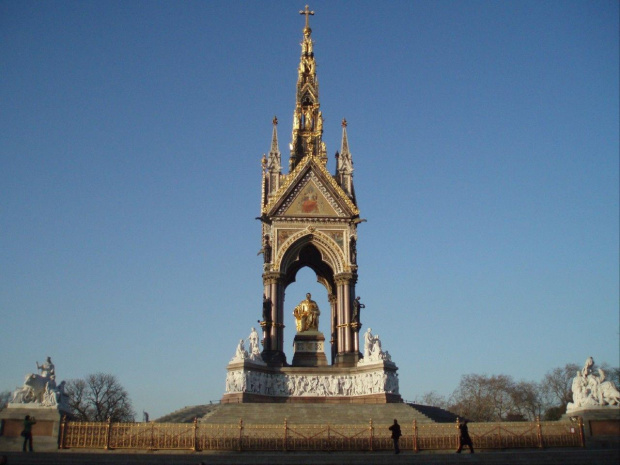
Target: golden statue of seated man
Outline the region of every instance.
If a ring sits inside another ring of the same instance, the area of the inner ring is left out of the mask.
[[[298,333],[310,330],[318,330],[319,319],[320,311],[315,301],[311,300],[311,294],[307,292],[306,297],[294,310],[293,313],[296,319],[296,327]]]

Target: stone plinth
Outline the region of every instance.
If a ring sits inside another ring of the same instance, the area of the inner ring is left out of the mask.
[[[221,403],[269,402],[269,403],[383,403],[402,402],[398,386],[397,366],[392,362],[379,361],[354,367],[322,366],[310,366],[272,367],[253,363],[248,360],[229,363],[227,369],[226,390]]]
[[[324,345],[325,337],[321,332],[312,330],[296,334],[294,341],[294,358],[293,356],[292,366],[310,367],[327,366],[327,360],[324,351]]]
[[[23,428],[23,423],[26,415],[36,418],[36,423],[32,427],[34,451],[50,451],[58,449],[58,445],[60,430],[60,423],[65,413],[56,407],[41,406],[36,404],[9,404],[8,407],[0,412],[0,416],[2,435],[0,438],[0,450],[21,450],[23,442],[21,435]]]
[[[603,406],[599,407],[594,407],[579,409],[573,409],[567,412],[562,419],[573,419],[577,417],[582,417],[584,428],[584,433],[586,437],[601,436],[615,436],[620,438],[620,408],[617,406]]]

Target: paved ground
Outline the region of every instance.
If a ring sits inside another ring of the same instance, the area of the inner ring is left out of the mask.
[[[532,450],[480,452],[473,455],[465,453],[459,455],[454,453],[413,453],[408,451],[396,456],[392,453],[383,452],[347,453],[302,453],[298,452],[274,453],[211,453],[205,452],[173,454],[160,452],[146,453],[129,453],[112,451],[92,453],[65,451],[50,453],[29,453],[6,452],[8,465],[79,465],[83,464],[106,465],[218,465],[222,464],[239,465],[350,465],[354,464],[367,465],[396,465],[401,464],[440,465],[562,465],[617,465],[620,461],[620,449],[551,449],[549,450]]]

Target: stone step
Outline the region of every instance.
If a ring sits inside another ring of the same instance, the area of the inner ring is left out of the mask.
[[[247,424],[283,424],[285,417],[290,424],[368,424],[372,418],[373,424],[392,424],[395,418],[402,424],[410,424],[415,420],[420,423],[430,423],[431,419],[416,409],[407,404],[399,403],[377,404],[304,404],[299,403],[285,404],[253,403],[244,403],[242,404],[222,404],[207,417],[203,418],[201,422],[217,424],[237,424],[241,418]]]
[[[188,406],[156,419],[155,421],[161,423],[189,423],[193,422],[194,418],[203,418],[210,415],[215,410],[219,407],[220,404],[203,404],[205,405]]]
[[[442,423],[455,423],[457,419],[457,415],[453,413],[438,407],[422,405],[420,404],[408,403],[408,405],[430,419],[435,422]]]
[[[591,450],[587,449],[560,449],[538,450],[520,450],[481,452],[472,455],[449,452],[432,453],[404,451],[397,456],[390,452],[367,452],[307,453],[293,452],[271,453],[242,452],[238,453],[209,453],[205,452],[179,453],[152,452],[148,453],[131,453],[112,451],[92,453],[65,451],[54,453],[34,453],[8,452],[0,453],[6,455],[8,465],[146,465],[221,465],[293,465],[297,464],[336,465],[362,464],[369,465],[394,465],[398,463],[426,465],[478,465],[523,465],[527,464],[548,465],[617,465],[620,461],[620,449]]]

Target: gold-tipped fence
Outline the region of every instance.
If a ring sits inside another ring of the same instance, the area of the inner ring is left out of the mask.
[[[369,423],[353,425],[329,425],[289,424],[286,420],[281,424],[245,424],[242,419],[236,424],[187,423],[155,423],[74,422],[65,420],[61,423],[60,448],[159,450],[295,451],[368,451],[389,450],[393,448],[389,425]],[[537,420],[532,422],[469,423],[469,432],[476,449],[546,448],[551,447],[584,447],[583,423],[580,418],[574,422],[545,422]],[[401,450],[456,450],[459,444],[459,423],[418,423],[413,420],[413,424],[401,424],[402,435],[399,444]]]

